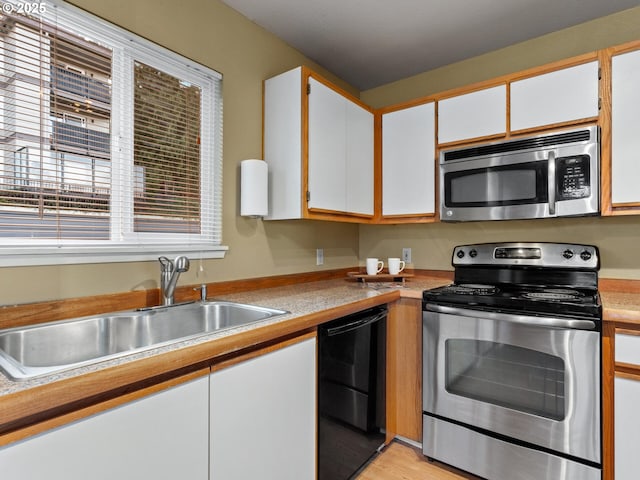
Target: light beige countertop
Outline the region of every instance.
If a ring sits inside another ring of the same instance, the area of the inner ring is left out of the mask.
[[[640,293],[616,292],[604,290],[600,292],[603,308],[603,320],[608,321],[631,323],[636,323],[640,325]]]
[[[324,322],[377,305],[392,302],[400,298],[422,299],[422,291],[451,283],[447,278],[417,277],[408,278],[405,284],[380,282],[362,283],[344,279],[327,280],[214,296],[208,300],[224,300],[285,310],[289,313],[252,324],[204,335],[110,360],[26,381],[12,381],[0,372],[0,434],[14,428],[22,422],[31,423],[45,410],[70,408],[74,404],[123,389],[130,385],[169,375],[190,368],[202,367],[215,362],[217,358],[314,328]],[[602,292],[605,320],[640,323],[640,294],[608,292]]]
[[[217,358],[314,328],[319,324],[377,305],[393,302],[401,296],[420,299],[423,290],[449,283],[445,278],[421,278],[408,280],[405,285],[390,283],[362,283],[344,279],[320,281],[213,296],[208,300],[224,300],[285,310],[289,313],[251,324],[209,334],[82,367],[28,380],[13,381],[0,372],[0,434],[10,429],[13,422],[40,415],[41,410],[58,409],[121,389],[130,385],[178,372],[190,367],[201,367],[215,362]]]

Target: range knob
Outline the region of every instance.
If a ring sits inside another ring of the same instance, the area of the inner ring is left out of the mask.
[[[573,250],[567,249],[562,253],[562,255],[566,260],[573,258],[574,254]]]
[[[459,259],[461,259],[465,256],[465,252],[462,250],[458,250],[458,252],[456,254]]]
[[[478,252],[474,249],[471,249],[469,253],[470,257],[475,258],[477,256]]]
[[[581,252],[580,257],[583,261],[587,261],[591,259],[592,257],[592,256],[591,252],[585,250]]]

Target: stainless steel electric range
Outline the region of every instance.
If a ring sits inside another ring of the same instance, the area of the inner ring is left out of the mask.
[[[498,243],[458,246],[453,250],[454,284],[423,292],[423,454],[488,479],[521,480],[601,479],[601,324],[602,310],[598,289],[599,252],[595,246],[545,243]]]

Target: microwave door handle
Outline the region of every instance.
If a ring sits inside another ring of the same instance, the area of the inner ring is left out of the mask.
[[[546,317],[521,314],[516,314],[497,312],[482,311],[456,307],[451,307],[437,304],[427,303],[425,306],[425,310],[439,313],[499,321],[526,325],[534,327],[540,327],[558,329],[595,330],[597,325],[594,321],[585,319],[574,319]]]
[[[556,171],[555,152],[549,152],[548,161],[548,193],[549,215],[556,215]]]

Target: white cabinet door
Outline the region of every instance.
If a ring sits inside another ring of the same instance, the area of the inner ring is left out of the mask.
[[[308,78],[309,90],[307,116],[307,132],[303,131],[303,95],[301,85],[306,75],[300,67],[265,81],[264,102],[264,159],[269,167],[269,215],[265,218],[273,220],[303,218],[304,199],[309,191],[308,208],[317,211],[364,215],[374,215],[374,116],[372,112],[312,77]],[[303,170],[305,145],[308,151],[307,172]],[[303,191],[303,179],[305,172],[307,180],[307,191]]]
[[[638,455],[637,438],[640,431],[640,412],[637,407],[640,403],[640,381],[615,377],[615,439],[615,480],[637,480],[640,469],[640,456]]]
[[[0,449],[0,477],[13,480],[88,480],[138,479],[171,480],[178,478],[208,480],[208,399],[209,377],[205,376],[83,419]]]
[[[243,479],[280,480],[314,480],[316,473],[316,339],[312,338],[248,360],[213,373],[210,381],[211,415],[210,419],[211,441],[211,480]]]
[[[435,194],[435,110],[433,102],[412,107],[384,114],[382,120],[382,215],[411,215],[430,214],[434,212]]]
[[[348,100],[346,106],[347,116],[347,143],[345,173],[346,183],[346,212],[367,215],[373,215],[374,201],[374,116],[371,112]]]
[[[640,189],[638,189],[638,181],[640,175],[640,50],[627,53],[612,57],[612,143],[611,174],[612,204],[640,203]]]
[[[507,103],[506,85],[500,85],[495,87],[485,89],[445,99],[438,102],[438,143],[445,143],[506,133]]]
[[[310,78],[308,142],[309,148],[308,158],[309,208],[369,215],[373,215],[373,181],[374,135],[373,114],[315,79]]]
[[[310,197],[308,204],[309,208],[339,211],[347,211],[346,198],[347,181],[346,176],[347,126],[347,103],[346,99],[333,90],[310,77],[309,82],[310,88],[308,114],[308,178]]]
[[[599,98],[598,87],[598,61],[587,63],[528,78],[511,83],[510,107],[511,117],[511,130],[514,131],[576,120],[598,116],[598,103]]]
[[[264,90],[264,160],[268,163],[269,175],[269,215],[265,218],[274,220],[302,218],[302,124],[302,69],[299,67],[265,81]]]

